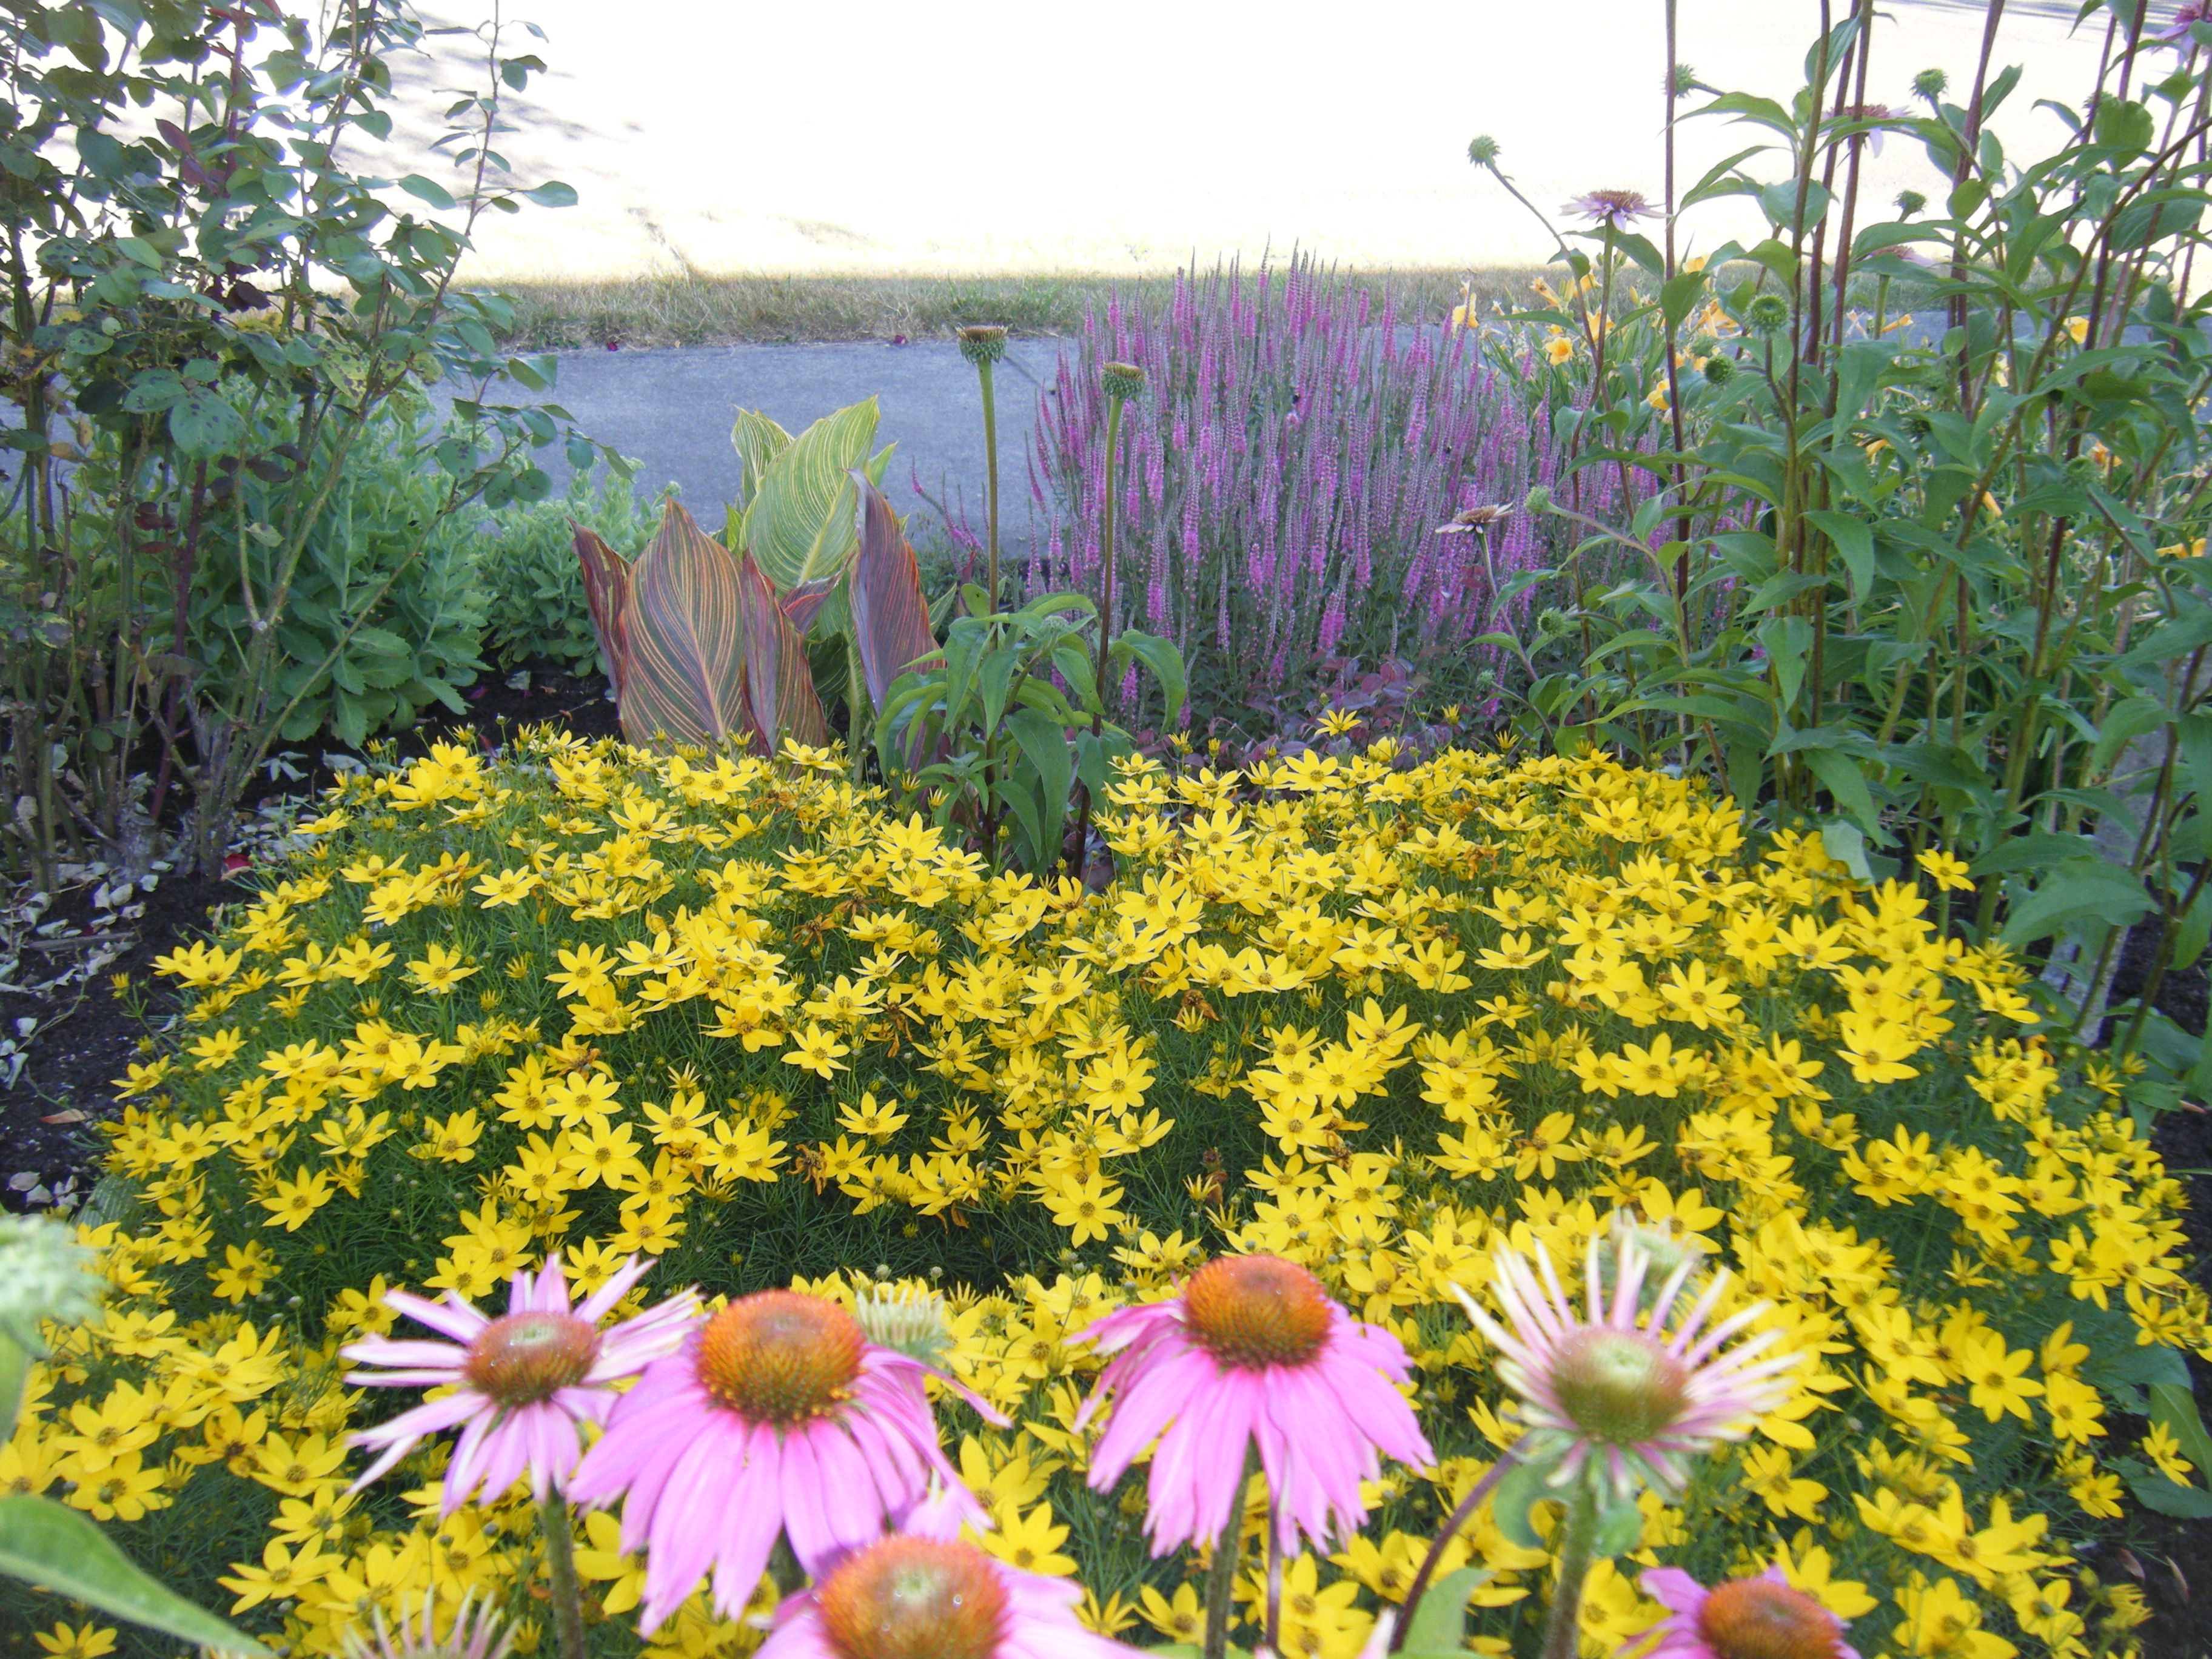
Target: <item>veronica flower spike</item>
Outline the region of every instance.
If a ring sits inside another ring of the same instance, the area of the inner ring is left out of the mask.
[[[1318,1548],[1364,1521],[1359,1483],[1378,1477],[1380,1453],[1417,1468],[1431,1465],[1434,1455],[1397,1387],[1411,1370],[1401,1345],[1388,1332],[1351,1319],[1305,1268],[1268,1255],[1219,1257],[1198,1268],[1173,1300],[1121,1310],[1093,1323],[1083,1334],[1110,1358],[1076,1421],[1079,1428],[1110,1397],[1114,1413],[1092,1455],[1088,1484],[1097,1492],[1111,1489],[1141,1450],[1158,1439],[1149,1470],[1147,1529],[1156,1557],[1188,1542],[1215,1540],[1241,1508],[1248,1448],[1256,1443],[1279,1542],[1288,1551],[1302,1531]]]
[[[351,1437],[352,1443],[380,1453],[351,1488],[358,1491],[383,1474],[424,1438],[452,1427],[463,1429],[443,1480],[442,1516],[448,1516],[478,1489],[495,1498],[526,1473],[538,1502],[562,1489],[580,1458],[581,1423],[603,1421],[616,1397],[612,1384],[676,1349],[697,1316],[696,1296],[690,1290],[602,1332],[597,1326],[652,1264],[634,1256],[581,1304],[574,1307],[557,1253],[536,1274],[525,1268],[512,1278],[507,1314],[490,1318],[452,1292],[434,1302],[399,1291],[386,1292],[386,1305],[452,1340],[445,1341],[366,1337],[339,1350],[345,1359],[391,1369],[348,1373],[349,1383],[386,1387],[450,1387],[455,1391]]]
[[[621,1548],[647,1553],[641,1627],[648,1633],[670,1616],[711,1569],[717,1607],[734,1617],[750,1598],[781,1533],[805,1571],[818,1578],[848,1553],[877,1538],[927,1499],[934,1474],[961,1517],[981,1528],[989,1522],[943,1455],[922,1378],[933,1372],[921,1360],[869,1340],[856,1318],[830,1300],[773,1289],[733,1301],[687,1336],[679,1352],[655,1361],[612,1410],[605,1433],[580,1462],[568,1490],[579,1503],[623,1502]],[[1001,1425],[1005,1420],[970,1394],[969,1402]]]
[[[1720,1441],[1744,1438],[1754,1420],[1787,1401],[1797,1355],[1758,1358],[1779,1334],[1769,1330],[1728,1349],[1725,1345],[1767,1309],[1764,1302],[1749,1306],[1708,1328],[1706,1322],[1729,1281],[1726,1271],[1716,1274],[1668,1334],[1665,1323],[1698,1265],[1696,1253],[1686,1253],[1654,1293],[1647,1294],[1652,1258],[1631,1232],[1592,1240],[1586,1261],[1586,1319],[1577,1316],[1546,1254],[1539,1252],[1536,1267],[1510,1249],[1494,1254],[1492,1293],[1510,1324],[1504,1329],[1455,1285],[1454,1291],[1475,1327],[1499,1350],[1498,1374],[1520,1397],[1529,1436],[1523,1461],[1550,1466],[1549,1484],[1564,1487],[1590,1467],[1612,1502],[1626,1501],[1647,1482],[1664,1496],[1680,1492],[1687,1459]]]

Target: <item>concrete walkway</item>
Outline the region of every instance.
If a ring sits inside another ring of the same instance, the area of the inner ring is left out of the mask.
[[[728,435],[736,409],[760,409],[793,432],[838,408],[875,394],[883,411],[877,444],[896,443],[884,484],[902,513],[925,506],[913,483],[950,507],[962,501],[980,533],[986,464],[976,374],[949,340],[896,346],[874,342],[562,353],[551,400],[568,409],[581,430],[641,463],[635,486],[647,496],[672,481],[680,486],[685,506],[711,531],[720,529],[724,503],[735,493],[738,467]],[[1014,340],[995,373],[1004,537],[1011,545],[1021,542],[1029,499],[1025,458],[1041,387],[1051,385],[1060,341]]]

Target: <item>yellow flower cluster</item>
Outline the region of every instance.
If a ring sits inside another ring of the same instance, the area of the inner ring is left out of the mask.
[[[2017,963],[1939,936],[1916,886],[1854,884],[1814,838],[1746,847],[1736,811],[1691,783],[1593,758],[1303,754],[1237,774],[1130,764],[1100,805],[1121,877],[1103,892],[1006,873],[846,782],[837,757],[659,757],[540,732],[495,766],[458,748],[343,784],[296,862],[207,940],[161,961],[190,999],[173,1047],[132,1067],[96,1243],[117,1294],[105,1317],[37,1370],[22,1428],[0,1454],[0,1491],[58,1491],[258,1628],[333,1653],[348,1623],[425,1590],[489,1592],[536,1630],[530,1506],[513,1494],[436,1522],[441,1450],[418,1452],[383,1490],[348,1497],[347,1421],[393,1405],[344,1389],[337,1345],[393,1322],[380,1297],[400,1284],[481,1298],[556,1248],[587,1286],[635,1252],[662,1259],[623,1311],[691,1281],[720,1296],[788,1282],[841,1298],[886,1281],[945,1292],[949,1366],[1016,1421],[993,1431],[945,1397],[948,1442],[998,1523],[986,1547],[1030,1571],[1081,1574],[1094,1627],[1190,1638],[1197,1565],[1144,1559],[1133,1498],[1083,1489],[1091,1429],[1073,1426],[1095,1362],[1074,1335],[1111,1307],[1160,1296],[1209,1254],[1265,1249],[1300,1261],[1408,1349],[1437,1468],[1389,1472],[1368,1535],[1285,1569],[1285,1649],[1346,1659],[1409,1582],[1430,1531],[1517,1434],[1509,1399],[1453,1292],[1482,1293],[1501,1245],[1577,1261],[1588,1239],[1629,1219],[1716,1258],[1800,1359],[1794,1395],[1747,1446],[1703,1465],[1680,1506],[1650,1498],[1638,1552],[1593,1577],[1584,1619],[1593,1655],[1650,1627],[1637,1566],[1665,1560],[1710,1578],[1773,1564],[1857,1627],[1860,1649],[1942,1659],[2109,1651],[2141,1607],[2077,1577],[2069,1546],[2124,1490],[2100,1449],[2128,1406],[2208,1341],[2205,1304],[2182,1273],[2177,1188],[2114,1100],[2121,1081],[2042,1036]],[[1447,1561],[1483,1565],[1475,1644],[1495,1654],[1546,1594],[1545,1555],[1509,1540],[1484,1512]],[[620,1621],[636,1605],[640,1570],[598,1515],[579,1522],[593,1618]],[[755,1638],[695,1599],[647,1651],[738,1652]],[[2152,1437],[2150,1479],[2192,1479],[2179,1448]]]

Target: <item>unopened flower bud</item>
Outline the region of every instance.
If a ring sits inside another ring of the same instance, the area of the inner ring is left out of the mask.
[[[1102,383],[1108,398],[1124,402],[1140,394],[1146,385],[1145,371],[1139,366],[1121,362],[1109,362],[1104,365],[1102,373]]]
[[[934,1292],[919,1293],[903,1287],[896,1291],[878,1291],[855,1299],[854,1318],[869,1341],[933,1366],[940,1365],[951,1344],[942,1297]]]
[[[1673,67],[1669,78],[1668,90],[1671,96],[1676,98],[1686,96],[1697,87],[1695,70],[1687,64],[1677,64]]]
[[[1754,295],[1746,308],[1746,320],[1750,326],[1759,332],[1770,332],[1784,325],[1788,320],[1790,311],[1788,302],[1779,295],[1769,293]]]
[[[101,1282],[92,1270],[93,1254],[76,1243],[65,1224],[27,1216],[0,1217],[0,1334],[33,1356],[46,1352],[38,1328],[44,1320],[72,1324],[86,1321],[95,1310]]]
[[[1468,153],[1470,162],[1479,167],[1492,167],[1496,165],[1500,153],[1499,143],[1491,135],[1481,135],[1474,138],[1468,145]]]
[[[1716,354],[1707,358],[1703,364],[1702,372],[1707,382],[1717,386],[1725,385],[1735,376],[1735,366],[1733,359]]]
[[[959,328],[957,334],[961,355],[969,364],[979,365],[999,362],[1005,355],[1007,330],[1002,325],[969,325]]]
[[[1543,514],[1549,511],[1553,503],[1553,491],[1547,485],[1537,484],[1529,489],[1524,502],[1524,510],[1533,515]]]
[[[1910,219],[1925,209],[1929,199],[1922,193],[1915,191],[1906,190],[1899,193],[1896,199],[1896,204],[1901,217]]]
[[[1930,68],[1916,75],[1911,83],[1914,94],[1931,102],[1942,96],[1948,88],[1948,75],[1941,68]]]

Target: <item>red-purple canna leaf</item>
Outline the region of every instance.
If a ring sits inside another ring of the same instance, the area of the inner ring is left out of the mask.
[[[572,523],[574,546],[580,565],[591,620],[612,689],[619,702],[626,677],[631,567],[592,531]]]
[[[779,753],[787,737],[812,746],[829,742],[827,721],[815,690],[803,637],[786,613],[772,584],[747,552],[738,560],[747,690],[752,714],[765,738],[769,754]]]
[[[858,489],[858,548],[848,577],[853,628],[871,701],[879,709],[888,688],[916,661],[934,656],[938,650],[919,578],[918,562],[890,502],[860,471],[850,474]]]
[[[619,702],[623,731],[632,743],[647,745],[660,740],[712,747],[729,735],[748,735],[744,629],[738,563],[720,544],[704,534],[681,505],[671,500],[655,538],[629,570],[629,594],[623,650],[624,669]]]

